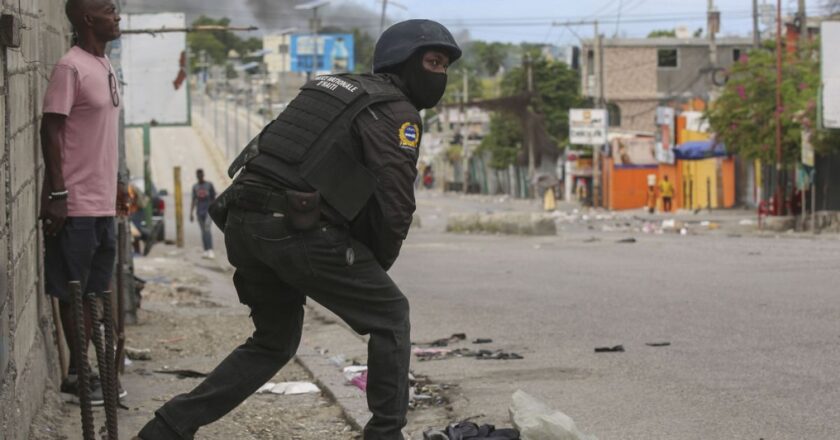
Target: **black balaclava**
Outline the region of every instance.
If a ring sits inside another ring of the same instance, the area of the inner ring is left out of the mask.
[[[402,64],[402,68],[397,72],[404,82],[408,89],[409,93],[409,98],[418,110],[431,108],[435,107],[442,97],[445,91],[447,83],[447,74],[428,71],[423,66],[423,56],[427,51],[422,49],[414,53],[406,62]]]

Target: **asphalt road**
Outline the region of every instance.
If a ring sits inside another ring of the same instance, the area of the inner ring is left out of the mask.
[[[429,341],[463,331],[470,338],[493,338],[494,344],[465,347],[503,349],[524,355],[524,360],[482,361],[466,358],[414,363],[414,369],[441,381],[460,384],[457,412],[464,416],[479,414],[502,425],[506,420],[510,396],[516,389],[524,389],[575,419],[581,429],[604,439],[840,439],[840,381],[837,374],[840,357],[840,305],[836,286],[840,283],[840,241],[834,236],[816,239],[713,235],[683,236],[593,232],[585,228],[551,237],[534,238],[443,234],[441,219],[464,204],[452,204],[452,199],[421,192],[418,210],[426,227],[413,230],[391,274],[411,300],[413,341]],[[625,353],[594,353],[594,347],[622,345]],[[617,243],[628,235],[638,238],[636,243]],[[655,348],[645,343],[670,342],[671,346]]]
[[[411,301],[413,340],[424,342],[464,331],[469,338],[492,338],[494,343],[477,347],[465,342],[462,347],[511,350],[524,356],[524,360],[478,361],[469,357],[413,363],[412,369],[440,381],[457,384],[453,402],[456,414],[506,426],[511,393],[522,388],[572,417],[583,431],[605,439],[840,439],[840,307],[836,286],[840,284],[840,240],[835,236],[811,238],[713,234],[700,235],[611,233],[573,226],[550,238],[444,234],[445,219],[451,212],[535,209],[528,202],[467,198],[419,192],[418,203],[421,227],[413,229],[391,274]],[[159,187],[169,187],[172,164],[184,166],[186,182],[192,182],[192,167],[204,167],[210,180],[223,181],[202,139],[190,128],[159,128],[153,134],[153,164]],[[185,224],[188,250],[201,252],[197,225]],[[625,353],[594,353],[594,347],[624,345]],[[167,235],[174,238],[173,210],[168,210]],[[218,258],[224,259],[220,232],[215,231]],[[637,238],[637,243],[617,243],[628,235]],[[671,342],[668,347],[648,347],[650,342]]]

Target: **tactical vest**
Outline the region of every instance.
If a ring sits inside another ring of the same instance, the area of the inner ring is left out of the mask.
[[[300,93],[276,119],[266,126],[235,160],[227,172],[232,177],[244,166],[249,173],[253,172],[273,180],[281,187],[303,191],[319,191],[322,198],[348,221],[354,218],[368,201],[377,184],[376,177],[356,157],[353,151],[352,124],[359,112],[376,103],[406,99],[404,94],[383,75],[343,75],[321,75],[303,86]]]

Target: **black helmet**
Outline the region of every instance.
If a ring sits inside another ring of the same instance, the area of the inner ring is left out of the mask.
[[[430,20],[420,19],[414,19],[398,23],[385,30],[377,42],[375,47],[373,72],[377,73],[388,67],[398,65],[409,59],[418,49],[428,47],[439,47],[449,54],[451,64],[461,57],[462,53],[449,30],[439,23]]]

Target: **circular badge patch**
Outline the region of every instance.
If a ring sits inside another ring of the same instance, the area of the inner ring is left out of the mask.
[[[406,122],[401,126],[399,134],[400,140],[400,146],[404,146],[413,148],[417,147],[419,139],[419,127],[415,124],[410,122]]]

